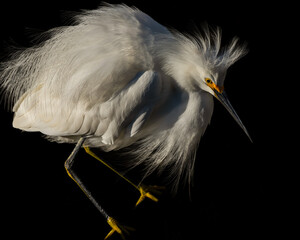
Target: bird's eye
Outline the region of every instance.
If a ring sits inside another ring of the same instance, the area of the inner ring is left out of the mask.
[[[212,80],[209,78],[205,78],[206,83],[208,84],[212,84]]]

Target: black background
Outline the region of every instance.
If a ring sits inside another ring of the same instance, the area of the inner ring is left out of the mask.
[[[289,134],[297,130],[292,121],[295,110],[293,96],[297,95],[296,80],[292,73],[296,68],[292,67],[292,57],[297,47],[293,42],[297,35],[292,28],[296,18],[293,14],[293,6],[288,4],[274,3],[270,5],[247,1],[219,3],[215,1],[123,1],[129,5],[133,5],[148,14],[161,24],[186,32],[192,32],[195,25],[199,26],[204,22],[222,27],[224,42],[236,35],[248,43],[249,54],[230,68],[225,83],[225,87],[232,104],[247,128],[253,140],[252,144],[232,118],[220,104],[216,102],[212,121],[200,143],[195,170],[195,178],[190,197],[187,189],[180,188],[176,196],[170,196],[167,189],[157,204],[147,200],[135,209],[134,205],[139,196],[136,191],[96,161],[81,151],[75,167],[79,175],[97,199],[110,214],[126,225],[133,226],[137,230],[129,235],[127,239],[211,239],[229,237],[233,239],[244,239],[248,237],[272,237],[281,235],[286,237],[294,228],[293,220],[295,209],[293,194],[298,188],[292,188],[296,178],[294,171],[298,156],[292,154],[298,139]],[[19,238],[42,239],[46,237],[68,237],[77,239],[103,239],[109,229],[103,218],[71,179],[66,175],[63,163],[72,151],[73,145],[50,143],[38,133],[26,133],[12,128],[11,124],[13,115],[1,104],[1,188],[3,235]],[[6,45],[30,46],[30,36],[57,26],[66,24],[69,12],[97,8],[99,1],[62,1],[58,2],[52,1],[17,1],[1,3],[1,55],[5,55]],[[146,182],[160,184],[163,177],[151,176]],[[140,177],[138,170],[127,174],[137,182]],[[100,156],[111,160],[116,157],[105,154]],[[120,1],[106,1],[114,4]],[[119,239],[116,234],[111,239]],[[127,161],[119,158],[118,161]]]

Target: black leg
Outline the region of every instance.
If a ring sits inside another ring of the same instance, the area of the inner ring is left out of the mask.
[[[91,194],[86,188],[78,177],[74,172],[72,168],[74,161],[76,155],[82,146],[85,140],[84,136],[83,138],[80,138],[74,149],[68,158],[65,162],[65,168],[68,174],[80,188],[90,200],[99,211],[105,218],[107,222],[112,228],[112,229],[108,234],[105,239],[112,235],[115,231],[116,232],[122,235],[122,231],[120,227],[116,221],[107,214],[105,210],[101,207]]]

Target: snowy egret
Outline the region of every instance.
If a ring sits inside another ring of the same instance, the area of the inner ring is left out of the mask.
[[[221,32],[219,28],[207,28],[193,36],[182,34],[174,30],[169,30],[138,9],[122,5],[106,5],[94,10],[86,11],[76,16],[74,25],[57,28],[49,31],[50,38],[39,45],[14,53],[11,59],[1,65],[1,85],[14,113],[13,126],[24,131],[38,131],[46,135],[48,139],[63,143],[76,143],[74,150],[65,163],[67,173],[79,186],[103,215],[112,228],[108,236],[115,232],[122,234],[122,229],[115,219],[109,216],[92,196],[72,169],[72,165],[77,152],[83,147],[91,155],[111,168],[93,153],[89,148],[99,148],[104,151],[111,151],[131,147],[128,166],[133,167],[140,164],[147,166],[146,175],[156,170],[162,171],[167,168],[175,189],[181,180],[189,181],[193,172],[195,155],[200,139],[211,119],[213,111],[213,97],[218,98],[250,139],[248,132],[227,98],[223,87],[227,69],[247,52],[245,46],[238,43],[235,37],[229,45],[221,48]],[[112,169],[141,192],[137,205],[146,197],[158,201],[149,188],[135,184]]]

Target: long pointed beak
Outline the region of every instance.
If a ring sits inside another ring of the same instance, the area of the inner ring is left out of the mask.
[[[243,130],[250,140],[252,143],[252,140],[246,128],[242,122],[234,109],[228,99],[227,94],[223,90],[223,88],[221,92],[219,89],[213,89],[215,94],[215,96],[223,105],[229,112],[231,115],[235,120],[238,124]]]

